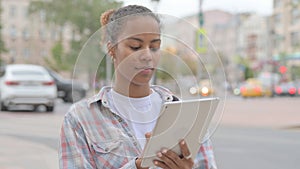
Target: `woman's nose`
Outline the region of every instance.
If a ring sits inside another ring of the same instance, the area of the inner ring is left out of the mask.
[[[153,54],[149,48],[146,49],[145,48],[141,54],[140,59],[144,61],[151,61],[153,57]]]

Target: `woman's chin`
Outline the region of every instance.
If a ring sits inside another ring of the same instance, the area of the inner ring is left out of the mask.
[[[134,79],[132,82],[133,84],[142,86],[143,85],[149,85],[151,80],[151,78],[144,78],[142,79]]]

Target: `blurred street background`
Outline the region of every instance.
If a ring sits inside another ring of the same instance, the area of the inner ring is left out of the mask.
[[[299,122],[300,116],[298,108],[299,106],[300,98],[275,98],[271,99],[265,98],[260,98],[245,100],[236,96],[227,99],[226,108],[222,120],[217,129],[211,138],[213,143],[217,162],[220,169],[229,169],[236,168],[251,169],[255,168],[260,169],[295,169],[298,167],[300,158],[300,126]],[[61,123],[64,115],[67,111],[70,104],[57,100],[57,107],[53,113],[18,110],[0,113],[0,169],[38,169],[42,168],[49,169],[58,169],[58,162],[57,149]]]
[[[214,97],[220,97],[224,103],[224,112],[218,115],[222,118],[212,137],[217,162],[220,169],[294,169],[300,166],[300,65],[300,0],[242,0],[187,0],[183,1],[163,0],[47,0],[0,0],[0,101],[1,105],[0,120],[0,169],[58,169],[57,146],[62,120],[72,103],[88,97],[98,92],[101,87],[111,84],[113,75],[111,59],[105,57],[105,47],[101,46],[100,23],[100,14],[109,9],[131,4],[145,5],[161,15],[165,24],[162,28],[162,43],[160,65],[152,83],[165,86],[184,99]],[[51,77],[52,81],[12,80],[6,77],[8,65],[18,65],[20,64],[41,65]],[[47,106],[38,101],[29,103],[30,94],[23,98],[24,105],[17,105],[9,91],[17,91],[21,88],[33,90],[38,87],[55,88],[55,96]]]

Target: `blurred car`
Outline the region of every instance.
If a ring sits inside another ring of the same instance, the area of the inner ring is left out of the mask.
[[[296,80],[298,81],[295,81],[295,85],[297,92],[297,94],[295,95],[300,96],[300,80]]]
[[[240,95],[244,97],[255,97],[268,96],[272,96],[272,90],[268,88],[264,87],[260,81],[254,78],[251,78],[247,79],[240,87]]]
[[[293,83],[295,82],[282,82],[284,83],[280,83],[280,84],[275,86],[275,95],[280,96],[295,96],[297,93],[297,88],[295,84]]]
[[[232,90],[232,94],[236,96],[239,96],[240,94],[240,89],[243,84],[244,83],[237,83],[233,85]]]
[[[214,91],[211,84],[209,79],[203,79],[205,80],[201,80],[199,83],[199,85],[194,86],[189,89],[190,94],[195,95],[201,94],[199,95],[203,96],[209,96],[213,94],[214,92]]]
[[[49,73],[55,81],[55,82],[57,86],[57,93],[58,97],[62,99],[65,102],[76,102],[80,100],[85,97],[88,89],[88,86],[80,83],[73,80],[68,79],[64,79],[64,78],[54,71],[48,68],[46,68]]]
[[[51,113],[54,109],[54,102],[57,96],[57,89],[54,81],[45,68],[37,65],[15,64],[7,65],[3,70],[2,75],[0,79],[0,84],[1,106],[1,111],[5,111],[8,110],[9,106],[14,105],[31,105],[35,108],[40,105],[46,106],[46,111]]]
[[[279,83],[280,79],[280,75],[277,73],[266,72],[262,72],[258,75],[257,79],[262,83],[263,87],[267,93],[268,96],[273,96],[275,95],[274,86]]]

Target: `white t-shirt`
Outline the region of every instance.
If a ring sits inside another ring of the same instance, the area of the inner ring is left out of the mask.
[[[113,105],[112,107],[114,112],[125,120],[131,127],[134,131],[135,135],[138,140],[141,147],[144,148],[145,143],[146,141],[145,137],[145,133],[152,132],[158,118],[162,104],[162,99],[158,93],[153,90],[151,94],[148,96],[140,98],[131,98],[120,94],[116,92],[112,89],[108,94],[108,99],[112,101]]]

